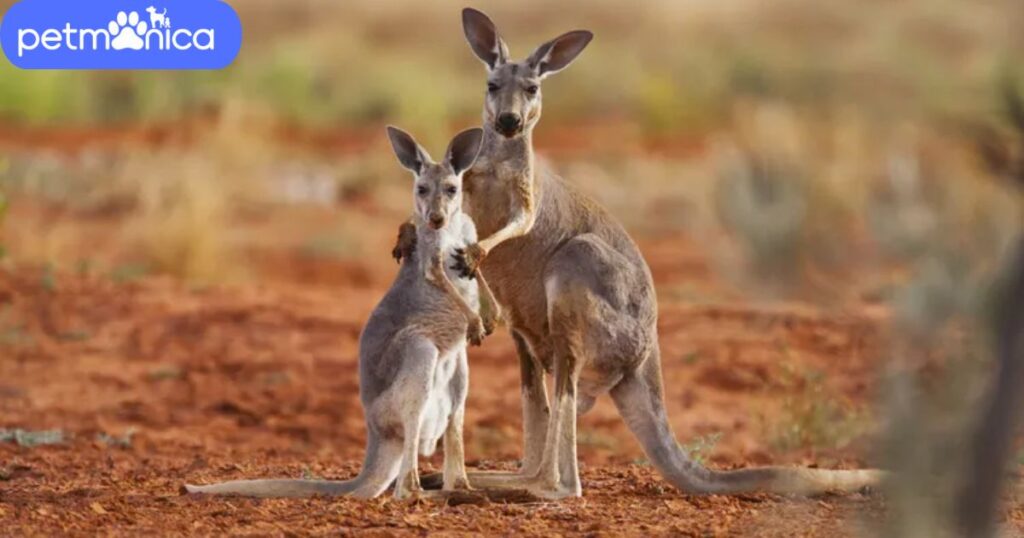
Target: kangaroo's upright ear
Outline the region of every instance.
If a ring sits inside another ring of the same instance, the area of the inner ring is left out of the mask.
[[[411,135],[396,127],[392,126],[387,126],[387,133],[394,151],[400,163],[406,168],[417,174],[420,174],[424,165],[430,162],[429,154],[419,145]]]
[[[539,46],[527,60],[527,64],[531,66],[541,78],[559,71],[571,64],[593,38],[593,33],[585,30],[575,30],[562,35]]]
[[[482,128],[473,128],[461,132],[453,138],[446,152],[446,160],[450,165],[455,174],[457,175],[470,168],[476,160],[481,148],[481,144],[483,132]]]
[[[490,71],[507,62],[509,58],[508,48],[497,32],[496,26],[485,14],[472,8],[465,8],[462,12],[463,29],[467,40],[476,56],[486,64]]]

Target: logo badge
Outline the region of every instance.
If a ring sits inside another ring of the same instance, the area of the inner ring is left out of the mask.
[[[21,69],[220,69],[229,65],[239,53],[242,40],[241,22],[231,6],[220,0],[21,0],[12,6],[0,21],[0,46],[9,61]]]

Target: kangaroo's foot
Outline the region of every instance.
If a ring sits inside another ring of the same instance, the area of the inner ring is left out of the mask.
[[[497,490],[525,490],[540,498],[547,499],[557,499],[581,496],[582,492],[578,484],[574,483],[570,480],[558,480],[558,478],[544,477],[541,473],[525,474],[521,472],[487,471],[468,472],[469,479],[475,488]]]
[[[467,471],[467,478],[468,482],[467,487],[476,488],[499,487],[514,487],[518,483],[525,483],[528,477],[519,472],[505,471]],[[421,476],[421,487],[425,490],[439,490],[443,488],[443,473],[428,473]]]
[[[467,471],[467,478],[472,488],[519,489],[525,489],[537,481],[537,473],[527,474],[521,471]],[[440,490],[443,486],[443,477],[441,473],[429,473],[421,476],[421,487],[425,490]]]
[[[570,497],[579,497],[582,493],[581,488],[566,481],[561,481],[556,477],[543,476],[540,472],[532,475],[525,475],[521,473],[491,472],[493,473],[479,472],[481,473],[469,473],[470,479],[477,488],[496,490],[524,490],[541,499],[555,500]]]
[[[520,472],[500,471],[471,471],[466,474],[472,487],[469,492],[479,493],[487,496],[493,500],[498,500],[504,496],[511,495],[515,497],[527,494],[538,499],[555,500],[570,497],[581,497],[581,489],[572,484],[551,481],[541,478],[538,473],[527,475]],[[422,474],[421,481],[422,488],[433,493],[455,493],[450,491],[440,491],[444,482],[441,473]]]
[[[567,498],[582,497],[581,493],[569,487],[559,484],[553,486],[544,482],[537,481],[529,483],[523,488],[531,494],[543,499],[550,500],[557,500]]]
[[[522,488],[532,477],[519,471],[471,471],[467,473],[470,480],[476,487],[485,488]]]

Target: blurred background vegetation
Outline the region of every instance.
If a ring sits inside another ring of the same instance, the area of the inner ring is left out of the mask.
[[[1020,0],[702,1],[520,0],[476,5],[493,17],[516,57],[524,57],[541,41],[573,28],[590,28],[598,36],[575,65],[546,82],[537,145],[563,175],[600,200],[639,238],[684,235],[707,253],[717,274],[747,295],[802,299],[834,307],[882,307],[892,314],[890,425],[903,435],[885,446],[885,460],[924,477],[953,471],[946,458],[971,417],[968,403],[982,399],[989,363],[986,317],[1005,258],[1023,229],[1020,187],[1024,182],[1024,15]],[[0,59],[0,212],[4,263],[111,276],[117,282],[155,273],[196,283],[281,280],[330,284],[335,278],[379,279],[351,261],[387,262],[389,240],[408,209],[408,178],[393,162],[381,126],[393,122],[413,132],[436,153],[454,130],[479,122],[485,73],[463,40],[457,12],[466,2],[236,0],[246,37],[236,64],[217,72],[24,72]],[[819,396],[793,405],[793,426],[779,437],[786,443],[832,442],[851,436],[841,425],[864,420]],[[894,511],[943,513],[951,500],[919,495],[935,486],[925,478],[910,485]],[[699,302],[736,298],[723,288],[681,284],[659,285],[659,294]],[[934,536],[932,529],[896,522],[891,532]]]
[[[804,269],[859,270],[867,258],[851,247],[904,247],[953,230],[965,245],[990,259],[1019,228],[1019,207],[991,177],[1005,172],[1020,153],[1004,95],[1020,85],[1022,65],[1021,11],[1015,1],[917,0],[856,2],[652,1],[639,7],[605,0],[551,3],[530,0],[482,5],[498,22],[516,56],[526,56],[538,42],[573,27],[589,27],[599,36],[572,70],[547,82],[538,145],[566,175],[600,198],[639,233],[686,228],[720,245],[718,231],[737,231],[739,247],[753,247],[755,262],[773,264],[767,257],[799,258]],[[245,46],[233,67],[217,72],[24,72],[0,60],[0,184],[12,199],[24,192],[66,210],[118,217],[131,254],[112,247],[77,253],[83,226],[66,227],[51,214],[34,234],[4,232],[12,254],[39,263],[135,264],[193,279],[237,277],[228,261],[255,240],[231,226],[213,227],[268,204],[334,207],[355,199],[397,216],[406,204],[402,175],[392,167],[379,128],[389,122],[401,124],[435,147],[454,129],[478,122],[484,71],[465,46],[457,18],[461,2],[355,2],[250,0],[235,2],[245,28]],[[365,242],[334,221],[315,236],[296,239],[307,254],[333,258],[364,255]],[[722,245],[723,267],[735,266],[730,245]],[[14,220],[16,229],[32,229],[30,214]]]

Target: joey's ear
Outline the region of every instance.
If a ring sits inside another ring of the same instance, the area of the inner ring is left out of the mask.
[[[396,127],[392,126],[387,126],[387,133],[394,151],[400,162],[403,166],[417,174],[421,172],[423,165],[430,163],[430,158],[426,151],[419,145],[411,135]]]
[[[527,60],[527,64],[533,67],[540,79],[559,71],[571,64],[593,38],[593,34],[585,30],[575,30],[562,35],[539,46]]]
[[[478,58],[484,62],[490,70],[507,62],[509,57],[508,48],[498,34],[495,25],[483,12],[470,8],[465,8],[462,12],[463,27],[465,36],[471,48]]]
[[[475,161],[480,151],[483,132],[481,128],[473,128],[464,131],[455,136],[452,140],[446,152],[446,159],[456,176],[471,167]]]

